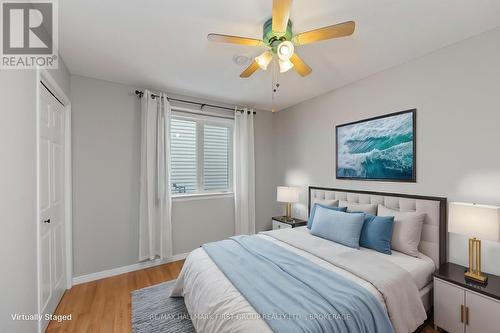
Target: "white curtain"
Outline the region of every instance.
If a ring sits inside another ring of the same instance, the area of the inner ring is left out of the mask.
[[[235,234],[255,234],[255,172],[254,149],[254,119],[253,110],[249,109],[237,110],[235,112],[234,135],[234,142],[233,146],[234,154],[234,165],[233,170],[235,210]]]
[[[171,108],[166,96],[163,92],[153,99],[151,91],[145,90],[141,102],[141,116],[142,120],[141,139],[140,212],[139,237],[139,260],[162,258],[169,258],[172,254],[171,208],[170,165],[170,130]]]

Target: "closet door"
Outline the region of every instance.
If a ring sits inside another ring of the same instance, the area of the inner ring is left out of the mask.
[[[65,132],[65,112],[64,107],[49,91],[45,86],[40,85],[39,98],[39,136],[38,181],[39,215],[40,219],[38,228],[39,232],[38,238],[39,248],[39,305],[40,313],[44,318],[46,314],[53,314],[65,290],[66,284],[65,231]],[[43,331],[48,323],[43,319],[40,324]]]
[[[500,302],[494,300],[485,296],[481,296],[475,293],[466,291],[466,300],[468,312],[466,323],[467,333],[496,333],[500,332]]]

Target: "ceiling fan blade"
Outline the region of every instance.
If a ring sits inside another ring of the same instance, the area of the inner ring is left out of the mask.
[[[272,19],[272,31],[278,34],[284,34],[286,31],[288,23],[292,4],[292,0],[273,0]]]
[[[342,23],[321,28],[298,34],[293,38],[293,42],[297,45],[303,45],[323,40],[342,37],[352,35],[355,29],[355,21],[348,21]]]
[[[294,69],[303,77],[309,75],[312,71],[312,69],[295,53],[289,58],[290,62],[294,65]]]
[[[241,78],[247,78],[251,76],[256,70],[260,68],[257,62],[257,61],[254,60],[240,75]]]
[[[250,46],[258,46],[263,45],[263,41],[258,39],[249,38],[236,36],[227,35],[211,33],[207,35],[207,39],[212,42],[218,42],[236,44]]]

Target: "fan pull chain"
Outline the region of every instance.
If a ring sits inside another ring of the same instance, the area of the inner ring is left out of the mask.
[[[278,89],[280,85],[278,81],[278,63],[276,59],[275,59],[273,68],[272,79],[272,112],[276,112],[275,105],[276,96],[278,92]]]

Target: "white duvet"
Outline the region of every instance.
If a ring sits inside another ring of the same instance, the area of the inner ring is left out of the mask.
[[[199,248],[190,253],[186,260],[172,292],[171,296],[182,296],[197,332],[217,333],[222,332],[273,332],[264,320],[260,318],[254,309],[218,268],[202,248]],[[373,260],[389,260],[409,272],[415,286],[426,285],[434,269],[433,261],[424,256],[420,258],[414,258],[396,252],[390,256],[384,255],[367,249],[355,250],[336,243],[323,240],[318,238],[318,244],[309,246],[324,246],[328,244],[328,252],[334,255],[352,251],[367,251],[373,253]],[[310,253],[317,249],[306,249],[307,251],[294,247],[267,235],[260,234],[258,235],[303,257],[324,268],[337,273],[357,283],[365,288],[376,297],[383,307],[387,310],[384,295],[369,282]],[[413,332],[423,320],[421,311],[416,311],[414,318],[397,318],[397,321],[405,321],[407,328],[395,331],[398,333],[406,331]],[[309,235],[309,231],[306,227],[294,229],[293,236],[297,239],[314,237]],[[290,233],[291,230],[283,229],[282,233]],[[417,294],[418,302],[422,302]],[[281,231],[272,231],[276,233]]]

